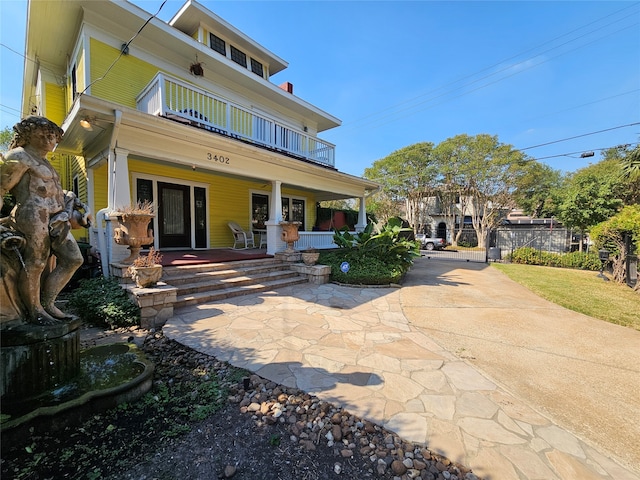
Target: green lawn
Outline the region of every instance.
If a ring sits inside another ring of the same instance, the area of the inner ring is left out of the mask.
[[[640,294],[625,285],[621,285],[611,281],[606,281],[598,277],[598,272],[516,264],[491,263],[491,265],[504,273],[513,280],[521,284],[543,298],[564,307],[590,316],[599,319],[640,330]]]

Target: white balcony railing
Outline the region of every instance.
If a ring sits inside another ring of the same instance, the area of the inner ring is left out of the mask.
[[[163,116],[188,124],[200,127],[269,148],[280,151],[334,168],[335,162],[335,146],[327,142],[279,123],[273,119],[256,114],[241,106],[162,73],[158,73],[136,99],[138,110],[149,114]]]

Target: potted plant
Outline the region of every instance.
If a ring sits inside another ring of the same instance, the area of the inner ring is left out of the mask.
[[[127,264],[131,264],[138,256],[143,245],[148,245],[153,243],[153,231],[147,227],[155,215],[153,203],[148,201],[139,202],[134,205],[120,208],[110,215],[117,219],[120,226],[114,229],[114,239],[117,244],[122,245],[128,245],[131,253],[122,263]]]
[[[128,273],[135,282],[138,287],[147,288],[156,284],[160,279],[162,275],[162,255],[151,246],[147,255],[145,256],[138,256],[128,268]]]
[[[310,266],[315,265],[319,258],[319,252],[313,247],[309,247],[304,251],[302,253],[302,260],[305,265]]]

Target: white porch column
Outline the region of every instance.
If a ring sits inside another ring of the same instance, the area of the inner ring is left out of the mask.
[[[360,199],[359,213],[358,218],[358,222],[355,226],[355,231],[360,232],[364,230],[367,224],[366,213],[366,196],[362,196]]]
[[[112,200],[111,205],[114,209],[117,209],[131,204],[131,196],[128,165],[128,150],[116,147],[114,148],[115,156],[113,164],[113,171],[109,173],[111,176],[112,181],[109,186],[111,190],[109,194]],[[118,226],[118,222],[115,220],[108,222],[107,231],[108,240],[111,247],[109,254],[109,264],[113,262],[118,262],[126,258],[130,253],[126,245],[120,245],[116,244],[113,238],[113,229]]]
[[[127,206],[131,203],[131,194],[129,178],[128,161],[128,157],[129,151],[121,148],[115,147],[115,158],[113,176],[113,192],[111,192],[113,200],[113,206],[116,208]]]
[[[276,252],[284,249],[284,243],[281,239],[281,228],[280,223],[282,220],[282,208],[281,181],[273,180],[269,208],[269,218],[265,225],[267,229],[267,253],[271,255],[275,254]]]

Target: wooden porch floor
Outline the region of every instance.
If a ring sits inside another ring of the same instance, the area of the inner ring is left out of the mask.
[[[247,249],[245,250],[224,248],[218,249],[199,250],[177,251],[161,251],[163,266],[190,265],[212,263],[218,263],[257,259],[268,258],[273,258],[273,255],[268,255],[265,249]]]

